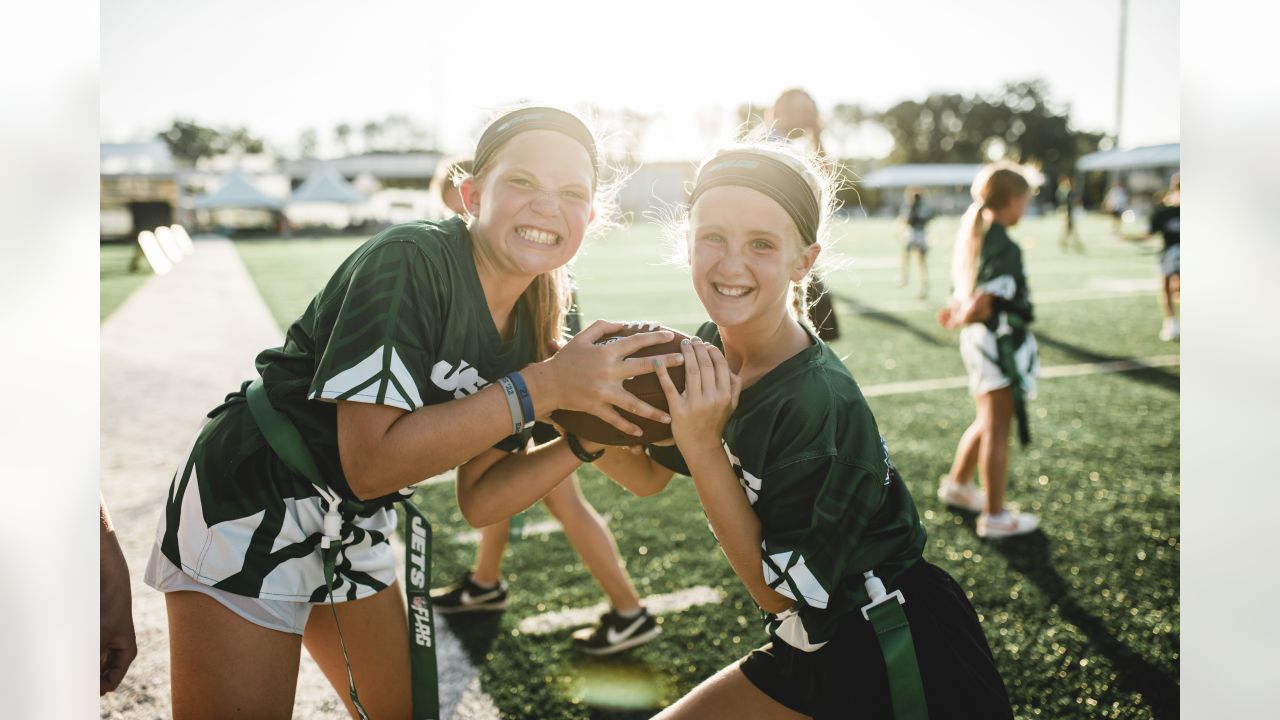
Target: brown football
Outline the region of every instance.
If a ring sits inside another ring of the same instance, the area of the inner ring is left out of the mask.
[[[609,445],[631,445],[651,443],[668,439],[672,436],[670,425],[640,417],[614,406],[622,416],[642,429],[642,437],[630,436],[597,417],[584,412],[568,410],[557,410],[551,414],[551,419],[568,431],[581,438]],[[604,337],[596,344],[607,344],[636,333],[667,330],[673,333],[673,340],[645,347],[628,357],[648,357],[680,352],[680,341],[689,337],[681,332],[654,324],[631,323],[618,333]],[[641,400],[664,411],[668,409],[667,402],[656,373],[651,372],[627,379],[622,386]],[[682,365],[668,368],[668,372],[676,388],[683,392],[684,384],[684,369]]]

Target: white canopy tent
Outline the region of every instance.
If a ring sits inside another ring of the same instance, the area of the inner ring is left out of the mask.
[[[1160,145],[1145,146],[1121,150],[1113,150],[1091,153],[1080,158],[1077,164],[1077,169],[1082,172],[1101,171],[1119,171],[1176,168],[1180,166],[1180,142]]]
[[[212,210],[231,209],[281,210],[284,204],[282,200],[271,196],[254,186],[241,171],[233,171],[227,175],[225,182],[220,188],[196,199],[194,205],[196,209]]]
[[[332,163],[318,163],[306,179],[294,192],[290,198],[285,212],[291,224],[297,227],[322,227],[341,229],[349,227],[363,216],[368,197],[349,183]]]

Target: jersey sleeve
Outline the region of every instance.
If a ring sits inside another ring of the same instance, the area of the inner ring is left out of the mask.
[[[1014,299],[1017,289],[1016,277],[1021,274],[1020,260],[1017,256],[1016,249],[1011,243],[1003,243],[999,250],[990,254],[984,253],[981,259],[976,278],[975,289],[1006,301]]]
[[[307,397],[330,401],[344,400],[387,405],[411,411],[423,406],[422,395],[436,351],[432,330],[439,316],[437,281],[425,258],[411,242],[389,242],[372,249],[357,262],[329,323],[333,329],[320,355]]]
[[[765,580],[771,588],[799,604],[821,609],[826,608],[846,573],[849,560],[859,554],[857,550],[870,521],[885,497],[887,475],[861,465],[849,464],[832,455],[802,460],[771,472],[770,482],[784,482],[801,486],[808,483],[820,483],[810,521],[795,528],[772,532],[766,527],[762,544],[762,559]]]

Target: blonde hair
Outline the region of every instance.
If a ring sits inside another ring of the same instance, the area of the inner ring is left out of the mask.
[[[529,315],[534,321],[535,358],[540,361],[552,356],[551,340],[563,340],[566,333],[566,319],[572,302],[570,270],[571,262],[536,276],[521,296]],[[616,226],[617,209],[616,196],[625,176],[606,164],[602,157],[596,173],[598,178],[592,190],[592,204],[595,214],[587,229],[585,240]],[[477,242],[472,233],[472,248],[478,264],[487,268],[497,267],[497,259],[491,246],[485,242]],[[588,119],[578,116],[591,133],[597,148],[602,147],[602,140]],[[471,176],[474,182],[481,182],[489,165],[471,167]],[[521,106],[500,109],[489,119],[491,123]],[[505,141],[490,157],[490,162],[501,154],[505,146]],[[465,215],[469,227],[475,218]],[[461,179],[455,174],[455,181],[461,184]]]
[[[983,239],[990,226],[988,213],[1001,210],[1011,202],[1030,191],[1030,184],[1019,165],[1007,162],[988,164],[980,170],[971,187],[972,202],[962,217],[953,256],[952,271],[953,292],[955,297],[966,298],[972,293],[976,283],[978,261],[981,255]]]
[[[767,135],[767,131],[756,128],[741,141],[721,147],[699,165],[699,169],[723,154],[734,152],[744,152],[764,155],[788,165],[804,179],[813,193],[819,208],[818,226],[813,244],[821,245],[824,250],[817,263],[801,281],[791,284],[791,302],[787,310],[799,322],[813,330],[807,311],[810,304],[809,291],[814,270],[832,270],[840,261],[833,253],[827,252],[832,244],[830,222],[840,204],[837,197],[842,181],[834,163],[816,152],[802,153],[789,143]],[[691,206],[662,207],[650,218],[661,224],[663,237],[668,249],[667,259],[671,263],[687,267],[689,254],[688,241]],[[797,243],[802,251],[809,246],[801,237]]]

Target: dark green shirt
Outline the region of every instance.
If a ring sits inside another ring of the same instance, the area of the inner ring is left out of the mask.
[[[723,440],[731,465],[762,525],[764,576],[774,590],[794,600],[808,643],[817,644],[830,640],[838,620],[867,603],[862,574],[871,569],[892,588],[892,579],[919,559],[927,537],[909,493],[894,466],[869,408],[849,370],[827,345],[811,334],[812,345],[776,367],[741,393],[740,402],[724,429]],[[650,448],[651,457],[677,472],[688,474],[687,466],[675,448]],[[717,327],[708,321],[698,331],[697,335],[722,348]],[[765,616],[771,632],[777,633],[778,618]]]
[[[440,222],[414,222],[393,226],[377,234],[347,258],[288,330],[282,347],[264,350],[255,361],[273,405],[293,420],[310,448],[328,485],[344,497],[353,498],[338,456],[335,400],[383,404],[410,411],[470,395],[506,374],[535,360],[531,319],[519,303],[513,338],[504,344],[492,320],[473,260],[469,231],[459,217]],[[522,447],[524,438],[510,437],[498,446],[510,450]],[[234,393],[228,400],[242,400],[242,393]]]
[[[994,295],[993,313],[984,323],[993,333],[998,329],[1001,313],[1008,313],[1012,325],[1023,328],[1034,320],[1034,311],[1026,278],[1024,273],[1021,249],[1009,236],[1005,227],[994,222],[984,235],[975,285],[976,289]]]

